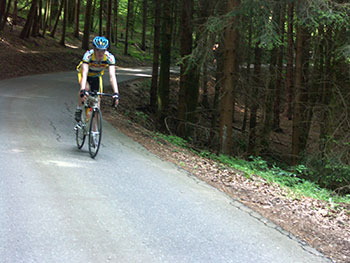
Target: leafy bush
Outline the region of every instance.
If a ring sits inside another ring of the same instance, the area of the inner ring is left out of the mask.
[[[307,159],[307,166],[312,170],[312,174],[309,176],[309,180],[311,180],[315,182],[321,186],[328,189],[337,191],[339,193],[346,194],[350,194],[350,166],[342,163],[341,161],[334,158],[314,158]]]
[[[155,136],[156,137],[164,140],[167,141],[176,146],[184,148],[188,148],[188,142],[184,139],[180,137],[172,135],[165,135],[160,133],[156,133]]]
[[[336,203],[350,203],[350,194],[346,194],[341,196],[319,184],[315,179],[325,175],[322,179],[323,183],[327,182],[345,182],[350,181],[350,166],[338,165],[328,163],[326,167],[324,163],[315,166],[319,170],[309,167],[310,163],[293,167],[289,167],[289,169],[283,169],[274,163],[270,163],[260,157],[251,157],[247,160],[241,159],[226,155],[217,155],[208,151],[201,151],[200,153],[196,152],[199,156],[211,159],[226,166],[243,172],[245,177],[249,179],[253,175],[257,175],[263,178],[269,183],[276,183],[290,190],[293,195],[294,196],[298,197],[299,195],[327,201],[331,200]],[[160,133],[156,133],[154,138],[157,140],[165,140],[176,146],[189,149],[189,145],[187,141],[179,137],[170,135],[165,135]],[[336,173],[339,177],[335,177]]]

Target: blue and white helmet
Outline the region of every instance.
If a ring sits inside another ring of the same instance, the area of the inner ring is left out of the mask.
[[[109,44],[109,43],[108,39],[104,37],[96,36],[93,40],[93,45],[96,49],[105,50],[108,48]]]

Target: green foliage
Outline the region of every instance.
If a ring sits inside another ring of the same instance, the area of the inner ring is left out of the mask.
[[[139,111],[136,111],[135,114],[139,122],[141,121],[142,122],[147,121],[149,117],[148,116],[148,115],[143,112]]]
[[[257,175],[263,178],[270,183],[276,183],[291,190],[295,196],[305,196],[321,200],[329,201],[330,199],[336,202],[341,202],[350,203],[350,195],[339,196],[330,190],[320,187],[317,183],[301,177],[310,177],[317,172],[303,165],[300,165],[293,167],[289,170],[282,169],[275,165],[270,165],[260,157],[249,157],[250,161],[239,159],[225,155],[216,155],[207,151],[202,151],[199,155],[219,162],[227,166],[244,172],[245,177],[250,178],[250,175]],[[342,174],[346,174],[350,175],[350,167],[346,168],[343,167]],[[324,170],[330,169],[334,170],[341,168],[338,166],[332,166],[332,168],[329,167]]]
[[[182,138],[177,136],[171,135],[167,135],[159,133],[155,133],[154,138],[154,139],[158,140],[161,139],[165,141],[167,141],[172,144],[176,146],[184,148],[188,148],[188,142]]]
[[[310,174],[309,178],[314,181],[318,183],[322,187],[323,187],[340,192],[350,193],[350,166],[342,163],[341,160],[334,158],[318,158],[314,157],[307,160],[308,165],[313,172]]]

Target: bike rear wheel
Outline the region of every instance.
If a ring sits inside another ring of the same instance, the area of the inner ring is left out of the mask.
[[[91,121],[90,119],[89,138],[89,152],[91,157],[94,158],[97,154],[99,150],[100,145],[102,136],[102,116],[101,111],[97,108],[92,112]]]

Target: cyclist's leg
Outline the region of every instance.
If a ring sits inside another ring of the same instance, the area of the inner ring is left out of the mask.
[[[81,120],[82,107],[83,101],[81,97],[80,96],[80,89],[79,89],[78,96],[78,104],[75,113],[75,120],[78,122],[82,121]],[[81,70],[78,74],[79,88],[82,81],[82,77]],[[86,90],[88,91],[90,90],[90,86],[89,81],[87,81],[86,86]]]

